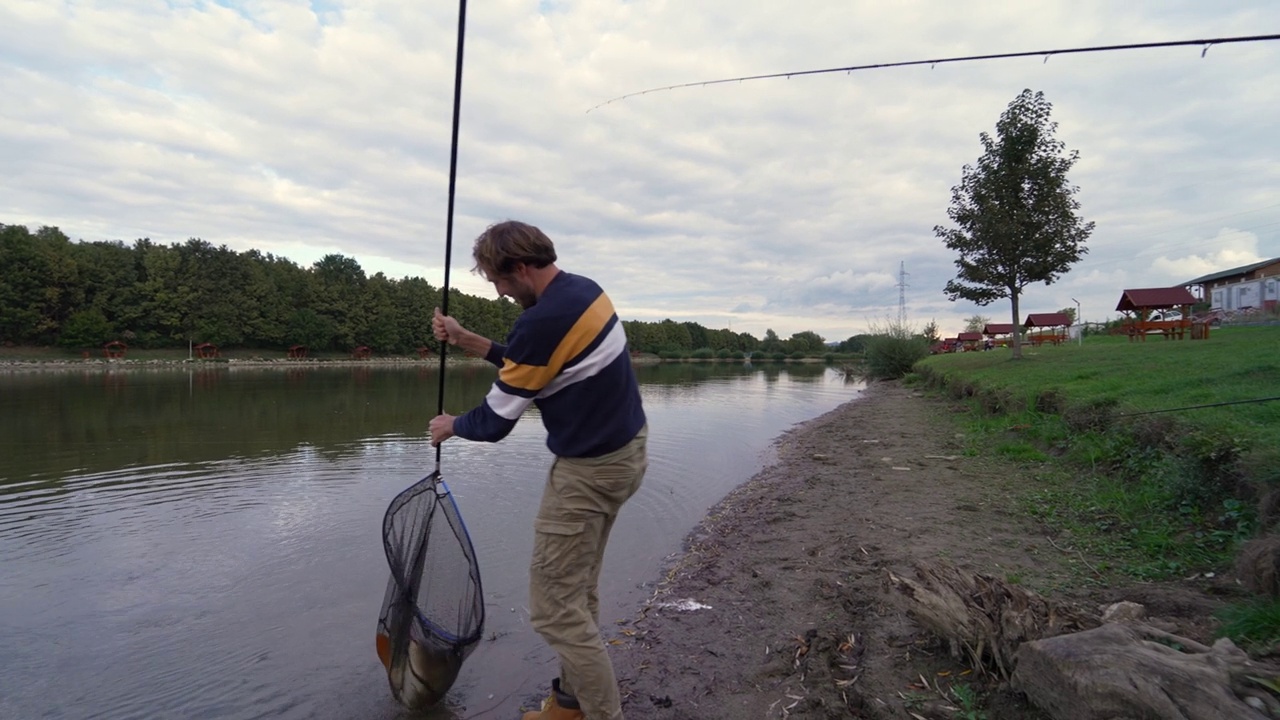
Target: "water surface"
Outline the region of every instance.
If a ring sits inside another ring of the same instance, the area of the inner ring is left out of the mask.
[[[391,497],[434,468],[435,452],[426,442],[424,427],[437,406],[438,369],[427,365],[281,369],[214,367],[0,374],[0,673],[0,718],[401,718],[373,649],[374,629],[388,573],[380,536],[382,516]],[[615,528],[601,582],[602,624],[629,617],[649,595],[666,559],[710,506],[768,462],[771,439],[796,423],[819,415],[855,396],[860,387],[819,366],[675,364],[638,368],[650,430],[650,468],[641,491],[626,505]],[[475,542],[485,586],[487,637],[467,662],[439,717],[503,717],[556,674],[555,660],[527,623],[526,597],[532,522],[550,459],[540,421],[532,409],[508,438],[496,446],[453,440],[444,445],[442,468]],[[446,408],[457,413],[480,401],[494,375],[488,367],[464,366],[447,372]]]

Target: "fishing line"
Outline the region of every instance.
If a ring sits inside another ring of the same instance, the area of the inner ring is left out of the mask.
[[[444,278],[441,303],[441,312],[447,317],[449,313],[449,295],[456,180],[464,49],[466,6],[466,0],[459,0],[459,13],[452,122],[450,160],[448,189]],[[445,372],[448,345],[447,341],[440,341],[440,356],[441,360],[439,378],[437,415],[444,415]],[[436,446],[435,471],[439,475],[443,442]]]
[[[655,92],[728,83],[767,79],[786,78],[838,72],[850,73],[855,71],[924,65],[935,66],[941,64],[1023,57],[1044,57],[1046,63],[1052,55],[1059,55],[1184,46],[1204,46],[1201,58],[1212,45],[1280,40],[1280,34],[1263,35],[1116,45],[992,54],[872,64],[834,68],[773,73],[684,83],[652,88],[619,96],[592,107],[587,112],[620,100]]]
[[[1157,410],[1122,414],[1114,416],[1120,418],[1170,412],[1235,405],[1258,403],[1280,400],[1280,396],[1272,397],[1214,403]]]

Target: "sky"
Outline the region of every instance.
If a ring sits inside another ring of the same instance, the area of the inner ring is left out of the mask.
[[[908,323],[954,335],[973,314],[1008,323],[1009,301],[982,306],[948,299],[942,289],[956,275],[955,256],[936,236],[964,167],[982,155],[980,140],[1023,88],[1046,93],[1065,147],[1080,154],[1071,174],[1084,220],[1096,223],[1085,258],[1052,285],[1032,284],[1022,292],[1023,314],[1078,306],[1085,321],[1111,319],[1123,288],[1166,286],[1280,254],[1280,41],[1179,47],[833,73],[662,91],[601,103],[649,88],[728,77],[982,54],[1280,33],[1280,4],[1272,0],[1042,0],[1038,2],[760,0],[473,0],[467,10],[450,284],[465,292],[494,298],[492,287],[471,272],[470,244],[487,225],[510,217],[539,226],[555,241],[562,268],[600,281],[624,320],[678,320],[762,336],[812,331],[832,341],[885,326],[904,305]],[[0,223],[59,227],[73,239],[178,242],[194,237],[239,251],[256,248],[307,266],[331,252],[355,258],[366,272],[443,283],[458,6],[448,0],[5,0],[0,3]]]

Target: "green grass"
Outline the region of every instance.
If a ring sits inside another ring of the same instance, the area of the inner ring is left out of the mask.
[[[1231,638],[1237,645],[1250,652],[1273,652],[1280,637],[1280,600],[1272,598],[1259,598],[1248,602],[1232,605],[1224,609],[1217,615],[1222,624],[1218,635]]]
[[[915,367],[924,382],[970,399],[974,409],[967,422],[965,455],[992,455],[1023,463],[1028,480],[1019,501],[1026,512],[1058,532],[1060,543],[1087,555],[1088,580],[1106,582],[1114,573],[1143,580],[1169,579],[1228,567],[1239,545],[1254,534],[1259,522],[1253,499],[1280,479],[1280,400],[1140,415],[1148,411],[1280,396],[1280,325],[1216,330],[1208,341],[1167,341],[1157,338],[1135,344],[1122,337],[1088,337],[1084,344],[1024,349],[1025,358],[1014,362],[1006,350],[929,357]]]
[[[1035,407],[1036,400],[1052,392],[1063,402],[1080,406],[1114,407],[1118,413],[1131,413],[1280,396],[1280,325],[1215,329],[1208,340],[1167,341],[1155,336],[1142,343],[1118,336],[1087,337],[1082,345],[1024,347],[1022,360],[1011,360],[1009,350],[947,354],[927,358],[918,366],[928,372],[959,375],[983,387],[1006,391],[1013,400]],[[1280,447],[1280,401],[1175,411],[1166,415],[1255,443]]]

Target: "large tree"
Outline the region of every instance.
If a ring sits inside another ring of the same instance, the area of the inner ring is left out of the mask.
[[[952,200],[947,214],[956,227],[935,226],[934,232],[950,249],[959,252],[957,277],[947,283],[944,291],[952,301],[963,298],[984,306],[1004,297],[1010,299],[1013,326],[1020,326],[1019,298],[1026,285],[1039,282],[1051,285],[1088,251],[1084,244],[1095,224],[1082,222],[1075,212],[1081,207],[1075,195],[1079,189],[1068,182],[1067,173],[1078,159],[1078,151],[1066,152],[1064,143],[1053,137],[1058,125],[1050,120],[1051,106],[1042,93],[1027,89],[1012,101],[997,123],[995,140],[985,132],[979,135],[985,151],[974,166],[964,165],[960,184],[952,188]],[[1020,335],[1013,333],[1013,358],[1021,357]]]

